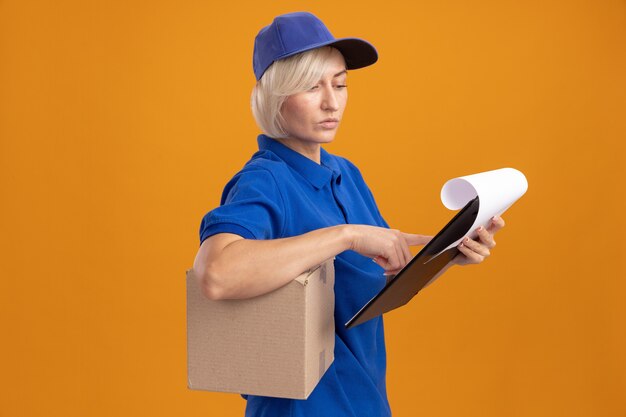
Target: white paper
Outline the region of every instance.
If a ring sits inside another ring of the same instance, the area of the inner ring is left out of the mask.
[[[457,245],[467,236],[473,239],[477,237],[476,229],[480,226],[488,227],[491,218],[502,214],[527,191],[528,183],[522,172],[512,168],[504,168],[451,179],[446,182],[441,191],[441,199],[444,205],[451,210],[459,210],[478,195],[479,199],[479,209],[473,225],[467,230],[463,237],[452,243],[434,257]],[[423,288],[432,284],[438,277],[433,277]]]
[[[441,199],[444,205],[451,210],[458,210],[462,208],[471,200],[477,196],[479,197],[479,208],[477,216],[471,228],[467,231],[466,235],[473,239],[477,236],[475,230],[480,226],[487,227],[492,217],[501,215],[527,191],[528,183],[524,174],[514,168],[504,168],[451,179],[445,183],[441,191]],[[462,238],[447,246],[446,250],[459,244]]]

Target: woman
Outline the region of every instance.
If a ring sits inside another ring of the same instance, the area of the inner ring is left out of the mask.
[[[255,118],[263,133],[258,138],[259,149],[225,187],[221,206],[207,213],[202,222],[200,233],[201,245],[194,264],[195,273],[201,277],[204,294],[211,299],[249,298],[272,291],[286,284],[306,270],[335,256],[335,315],[336,327],[335,360],[306,401],[252,396],[247,397],[246,416],[387,416],[391,414],[386,393],[385,378],[386,360],[382,316],[348,330],[342,325],[386,284],[385,274],[395,274],[413,258],[408,246],[425,244],[431,237],[389,229],[358,169],[346,159],[327,153],[320,145],[333,141],[347,101],[346,71],[373,64],[377,59],[376,49],[365,41],[353,38],[335,39],[320,20],[309,13],[293,13],[278,17],[256,36],[253,63],[257,82],[251,99]],[[500,218],[495,218],[487,230],[478,230],[479,241],[468,240],[459,245],[460,253],[450,264],[481,263],[495,244],[493,234],[504,225]]]

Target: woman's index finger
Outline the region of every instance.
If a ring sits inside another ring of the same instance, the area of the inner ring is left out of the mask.
[[[404,238],[409,246],[424,245],[428,243],[433,237],[433,236],[406,233],[402,232],[402,234]]]

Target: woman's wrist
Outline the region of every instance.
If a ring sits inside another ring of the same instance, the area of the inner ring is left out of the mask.
[[[333,226],[339,231],[340,240],[343,251],[348,250],[353,250],[354,246],[355,238],[354,228],[353,225],[346,224],[344,225]]]

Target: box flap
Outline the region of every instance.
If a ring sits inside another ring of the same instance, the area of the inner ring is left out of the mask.
[[[311,274],[313,274],[319,267],[320,269],[320,265],[318,265],[314,267],[303,273],[293,280],[305,286],[308,284],[308,280]]]
[[[308,279],[311,274],[312,274],[329,260],[333,259],[334,261],[335,257],[332,257],[318,265],[317,265],[306,271],[294,279],[294,281],[296,281],[305,286],[308,284]]]

